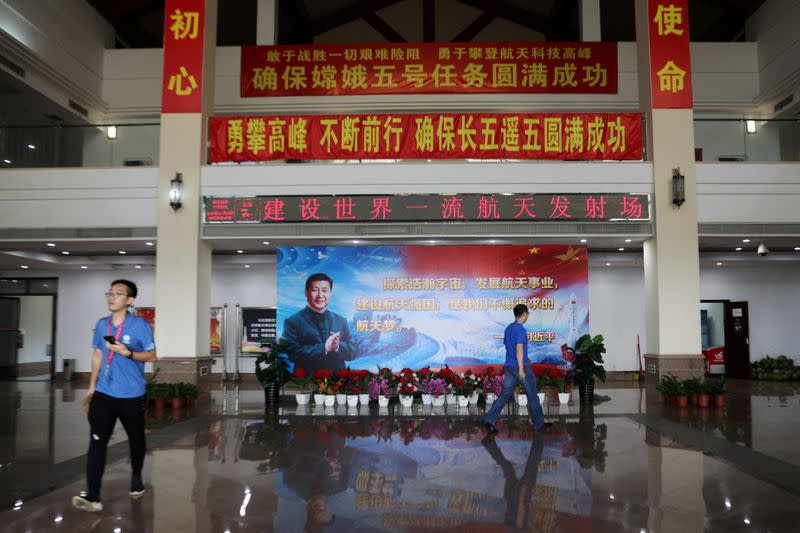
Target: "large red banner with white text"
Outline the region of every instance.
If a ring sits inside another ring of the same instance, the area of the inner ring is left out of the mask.
[[[210,162],[262,161],[280,159],[532,159],[565,160],[640,160],[642,156],[642,115],[632,113],[610,114],[489,114],[467,113],[463,114],[348,115],[221,117],[210,118]]]
[[[278,46],[250,46],[241,48],[241,97],[447,93],[596,93],[615,94],[617,90],[617,44],[613,42],[470,42],[466,43],[438,43]]]

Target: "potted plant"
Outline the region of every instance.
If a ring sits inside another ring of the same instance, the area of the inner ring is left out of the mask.
[[[472,369],[467,369],[464,374],[463,378],[467,383],[471,391],[469,398],[469,404],[474,405],[478,403],[479,398],[479,394],[478,390],[481,388],[481,383],[477,376],[470,370]]]
[[[708,384],[707,382],[701,382],[698,380],[696,401],[696,405],[702,408],[708,408],[710,403],[710,395],[707,388]]]
[[[492,404],[501,393],[503,388],[504,378],[503,374],[497,374],[493,367],[489,367],[483,378],[483,382],[482,386],[486,404],[488,405]]]
[[[152,383],[147,386],[147,398],[152,400],[157,411],[164,411],[166,408],[166,401],[170,393],[169,387],[167,384],[159,383]]]
[[[422,391],[421,398],[423,405],[430,405],[432,402],[432,397],[427,391],[427,384],[436,377],[435,373],[431,372],[429,367],[425,367],[417,370],[414,374],[420,390]]]
[[[545,397],[545,388],[549,386],[552,382],[550,375],[550,369],[546,367],[536,379],[537,394],[539,401],[540,405],[544,405]],[[532,367],[530,371],[533,371]]]
[[[187,406],[191,406],[194,402],[198,396],[199,391],[197,385],[190,383],[182,383],[181,393],[185,400]]]
[[[336,397],[336,405],[345,405],[347,402],[347,396],[345,391],[347,382],[349,378],[350,374],[350,369],[341,369],[337,371],[337,380],[333,386]]]
[[[380,407],[387,407],[391,396],[391,385],[390,381],[391,371],[388,369],[379,369],[379,373],[371,379],[369,385],[370,400],[378,400]]]
[[[358,376],[360,384],[358,396],[360,404],[364,405],[368,405],[370,400],[368,389],[369,382],[372,377],[372,373],[369,370],[363,369],[362,370],[354,371]]]
[[[708,379],[705,384],[706,390],[713,399],[715,407],[724,407],[726,403],[726,397],[725,392],[726,386],[724,377],[717,379]]]
[[[280,396],[280,390],[287,378],[287,360],[284,356],[288,350],[286,339],[282,339],[278,342],[273,342],[265,345],[263,350],[256,359],[255,366],[255,373],[265,392],[265,405],[275,405],[279,402]]]
[[[518,406],[528,406],[528,399],[523,385],[520,382],[515,389],[515,400]]]
[[[453,391],[454,383],[456,375],[446,364],[445,367],[439,370],[438,377],[444,381],[448,385],[448,389],[445,395],[447,405],[448,404],[454,404],[457,402],[455,393]]]
[[[474,392],[468,380],[457,374],[453,379],[453,390],[458,402],[459,407],[467,407],[469,404],[469,397]]]
[[[448,391],[448,385],[443,379],[437,376],[438,377],[432,377],[424,382],[423,392],[429,395],[431,400],[431,404],[435,407],[444,405],[446,395]]]
[[[364,390],[362,384],[362,378],[359,371],[350,370],[347,376],[344,385],[344,390],[346,397],[346,402],[349,407],[356,407],[359,402],[359,396]]]
[[[171,406],[174,410],[178,410],[183,409],[185,401],[182,392],[182,383],[171,383],[169,390],[169,395]]]
[[[325,403],[326,390],[327,390],[332,379],[332,371],[328,369],[318,369],[313,373],[312,378],[316,387],[316,391],[314,394],[314,401],[316,405],[321,405]]]
[[[688,397],[689,403],[692,405],[698,405],[698,397],[701,392],[701,383],[699,379],[695,378],[690,378],[683,381],[683,385],[685,393]]]
[[[603,359],[602,354],[606,352],[603,336],[585,334],[578,339],[575,348],[575,358],[573,362],[573,371],[571,375],[573,382],[578,383],[580,401],[584,404],[593,404],[595,379],[597,378],[604,382],[606,378],[606,372],[603,366]]]
[[[312,380],[312,378],[305,369],[298,367],[288,376],[289,381],[299,388],[299,392],[295,394],[295,397],[298,405],[308,405],[310,398],[310,393],[306,393],[305,389]]]
[[[657,386],[657,390],[662,393],[665,405],[675,403],[675,399],[678,394],[679,383],[676,377],[670,374],[662,377],[661,383]]]
[[[558,396],[559,403],[562,405],[567,405],[569,401],[570,397],[568,390],[569,382],[566,376],[561,376],[551,380],[552,387],[556,389]]]

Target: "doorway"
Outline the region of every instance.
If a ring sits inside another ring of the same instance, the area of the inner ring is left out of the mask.
[[[712,374],[723,374],[728,377],[746,379],[750,377],[749,333],[748,312],[748,302],[732,302],[728,300],[702,300],[701,305],[701,332],[703,353],[707,361],[708,371]],[[724,373],[721,369],[720,361],[724,362]]]
[[[17,354],[20,342],[19,317],[20,319],[20,302],[18,298],[0,296],[0,378],[16,377]]]

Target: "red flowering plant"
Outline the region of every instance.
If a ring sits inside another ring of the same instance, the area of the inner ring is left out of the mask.
[[[463,378],[467,383],[472,390],[473,393],[477,391],[481,386],[481,381],[475,373],[473,373],[471,369],[467,369],[462,375]]]
[[[333,383],[333,372],[329,369],[319,369],[314,372],[313,379],[316,384],[318,393],[321,394],[335,394],[331,391]]]
[[[469,382],[469,381],[460,375],[456,374],[451,378],[451,383],[454,393],[459,396],[463,396],[467,397],[471,395],[475,390],[473,386]]]
[[[353,395],[362,394],[367,389],[362,376],[362,371],[349,371],[343,381],[343,388],[346,394]]]
[[[416,392],[417,388],[416,384],[411,380],[405,376],[401,375],[398,382],[397,389],[399,396],[411,396]]]
[[[483,376],[482,387],[485,394],[493,394],[498,397],[502,391],[504,383],[504,375],[496,372],[493,367],[488,367],[485,375]]]
[[[413,374],[416,381],[420,390],[424,390],[428,382],[433,378],[435,373],[431,371],[429,367],[425,367],[415,371]]]
[[[308,372],[304,368],[297,367],[292,374],[289,375],[289,380],[299,388],[301,393],[305,393],[305,389],[312,380],[312,376],[309,376]]]

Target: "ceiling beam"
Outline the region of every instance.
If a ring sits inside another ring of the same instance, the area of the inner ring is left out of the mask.
[[[538,15],[508,3],[503,0],[458,0],[463,4],[483,11],[508,20],[538,33],[547,34],[549,27],[550,21],[549,17]]]
[[[368,24],[385,38],[388,42],[407,42],[407,40],[395,30],[379,16],[372,11],[364,11],[362,17]]]
[[[369,1],[361,0],[360,2],[341,9],[323,17],[324,18],[310,20],[311,30],[311,35],[316,36],[363,17],[365,12],[375,12],[398,3],[403,0],[375,0]]]
[[[452,42],[468,42],[473,40],[477,35],[481,31],[497,18],[495,14],[487,12],[484,12],[457,35],[452,40]]]
[[[423,42],[435,42],[436,38],[435,0],[423,0]]]

